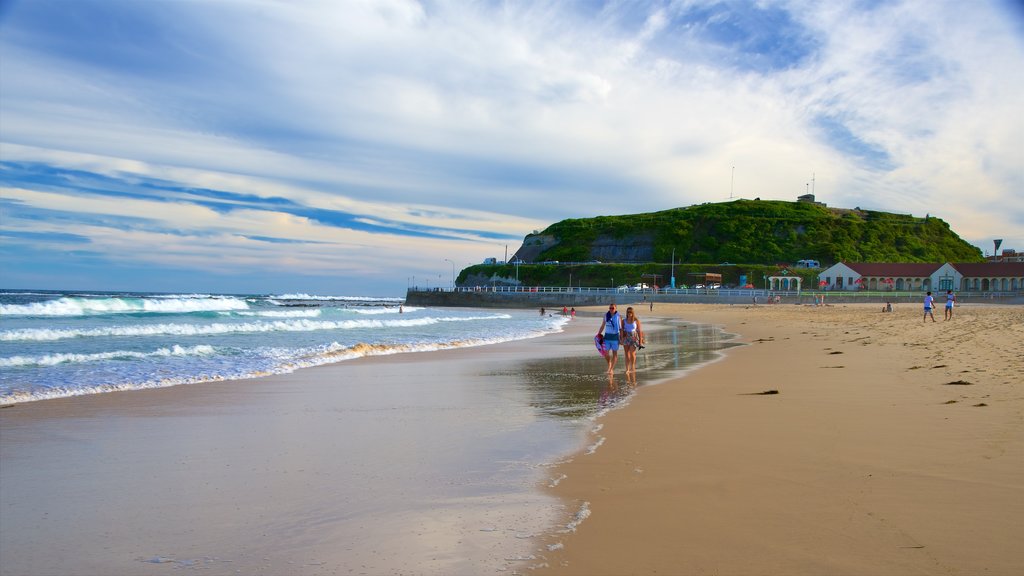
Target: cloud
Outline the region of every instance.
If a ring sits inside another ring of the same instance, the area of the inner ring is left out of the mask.
[[[356,246],[372,260],[423,272],[457,252],[460,260],[477,261],[531,231],[563,218],[657,210],[736,196],[791,199],[805,191],[813,173],[816,193],[831,205],[937,215],[978,245],[997,229],[1009,245],[1024,249],[1024,215],[1006,205],[1021,191],[1020,158],[1024,120],[1017,109],[1024,82],[1022,24],[1008,5],[904,1],[854,3],[694,1],[579,3],[349,2],[17,2],[0,14],[1,154],[6,215],[0,229],[43,247],[52,224],[81,225],[96,255],[123,260],[114,225],[130,228],[135,242],[218,236],[237,253],[240,271],[249,252],[307,264],[334,242]],[[197,239],[165,262],[187,267],[186,247],[211,254]]]

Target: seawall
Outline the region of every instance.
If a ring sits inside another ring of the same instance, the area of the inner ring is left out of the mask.
[[[604,306],[611,302],[621,305],[649,306],[651,302],[691,303],[754,304],[755,295],[759,304],[768,304],[768,292],[761,290],[715,290],[709,291],[687,290],[674,293],[620,292],[614,289],[541,288],[516,291],[501,291],[462,289],[452,290],[408,290],[405,301],[406,305],[443,307],[514,308],[552,308],[594,306]],[[907,304],[920,305],[924,295],[911,292],[895,293],[863,292],[813,292],[772,292],[770,297],[783,304],[815,305],[815,298],[823,298],[825,306],[848,303]],[[959,293],[957,298],[959,304],[1024,304],[1024,293],[989,294]]]

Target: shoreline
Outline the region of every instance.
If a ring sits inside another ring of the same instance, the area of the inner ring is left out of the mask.
[[[746,344],[725,351],[726,358],[634,396],[628,409],[607,414],[601,419],[602,446],[593,453],[580,453],[555,470],[566,477],[551,490],[572,512],[584,508],[589,514],[569,530],[547,534],[524,569],[537,574],[802,574],[1013,573],[1020,567],[1019,542],[1024,540],[1024,467],[1024,362],[1018,344],[1024,340],[1024,309],[1016,306],[968,305],[957,308],[952,322],[922,323],[918,306],[901,306],[887,315],[875,305],[798,306],[658,304],[652,317],[679,318],[720,326]]]
[[[259,378],[85,395],[16,404],[0,410],[1,535],[4,552],[0,574],[160,574],[176,568],[200,569],[209,573],[296,574],[369,573],[466,574],[508,570],[528,555],[534,538],[557,523],[563,504],[537,486],[554,464],[584,445],[593,414],[616,406],[629,387],[609,393],[603,363],[590,343],[599,318],[581,316],[557,333],[492,345],[368,357]],[[697,348],[686,358],[672,358],[667,347],[660,352],[664,367],[650,370],[648,380],[673,374],[677,362],[699,361],[705,352]]]

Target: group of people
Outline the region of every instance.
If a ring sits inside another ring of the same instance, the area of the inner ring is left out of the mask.
[[[934,307],[934,298],[931,291],[928,291],[924,300],[924,316],[923,320],[926,322],[930,316],[932,322],[936,322],[932,311]],[[944,320],[951,320],[953,316],[953,310],[956,299],[952,290],[947,290],[946,297]]]
[[[625,317],[618,313],[615,304],[611,304],[603,318],[597,336],[603,338],[606,351],[607,370],[609,374],[613,373],[617,360],[620,344],[624,351],[626,362],[626,371],[627,375],[636,371],[636,352],[644,347],[645,339],[641,324],[632,307],[627,308]]]

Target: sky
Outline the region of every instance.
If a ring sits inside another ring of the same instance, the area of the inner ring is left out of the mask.
[[[510,258],[526,235],[563,219],[647,212],[738,198],[789,200],[811,191],[829,206],[937,216],[988,255],[999,237],[1003,248],[1024,249],[1024,3],[1015,0],[592,1],[230,0],[0,0],[0,288],[399,296],[410,286],[450,287],[454,273],[487,257]]]

